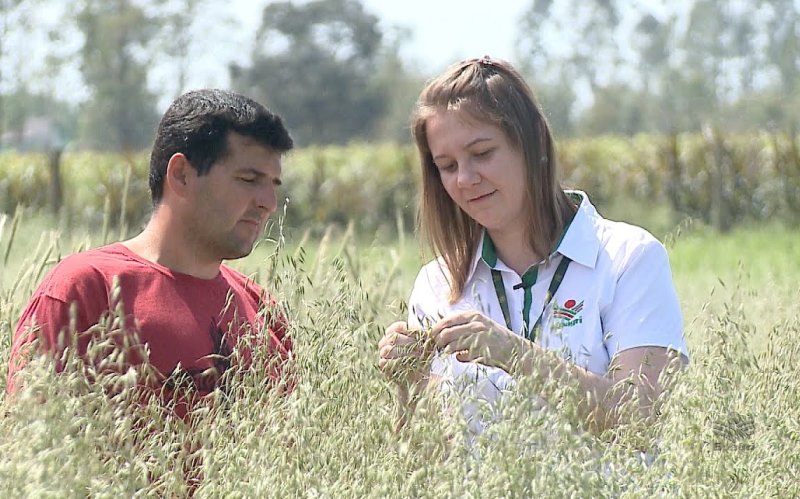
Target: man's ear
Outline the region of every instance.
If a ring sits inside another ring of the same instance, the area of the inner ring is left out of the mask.
[[[181,198],[187,195],[189,186],[191,182],[196,175],[196,172],[184,154],[180,153],[174,153],[170,159],[167,166],[165,178],[165,188],[174,193]]]

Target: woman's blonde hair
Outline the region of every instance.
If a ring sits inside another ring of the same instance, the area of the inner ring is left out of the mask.
[[[417,221],[424,238],[435,254],[441,255],[450,274],[450,300],[455,303],[461,295],[466,283],[482,229],[480,225],[461,210],[445,191],[431,153],[426,133],[427,122],[435,113],[450,110],[466,113],[468,117],[479,122],[492,124],[504,131],[513,146],[523,153],[526,169],[528,220],[528,238],[531,249],[541,256],[548,255],[574,209],[559,183],[555,153],[555,144],[548,124],[532,91],[520,74],[507,62],[485,57],[456,63],[428,82],[418,98],[412,117],[412,132],[419,152],[422,171],[422,186]]]

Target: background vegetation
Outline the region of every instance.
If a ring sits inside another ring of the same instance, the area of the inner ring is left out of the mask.
[[[797,137],[775,132],[734,135],[706,129],[703,134],[685,134],[670,136],[640,135],[633,137],[607,136],[564,140],[557,146],[564,186],[586,190],[597,205],[608,210],[627,209],[629,204],[650,203],[655,209],[635,220],[664,232],[688,216],[726,232],[737,224],[779,220],[795,227],[800,220],[800,155]],[[284,165],[285,195],[290,206],[285,222],[288,229],[311,229],[319,236],[330,223],[344,228],[352,221],[362,233],[380,230],[391,232],[413,230],[419,172],[416,150],[410,145],[360,143],[347,146],[314,146],[291,152]],[[149,156],[144,152],[129,154],[86,152],[68,152],[59,158],[59,170],[52,168],[52,154],[0,152],[0,212],[13,213],[18,205],[59,214],[66,224],[91,224],[122,227],[140,227],[149,215],[151,207],[147,182]]]

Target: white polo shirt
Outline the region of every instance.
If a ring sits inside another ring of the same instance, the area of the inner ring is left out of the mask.
[[[582,191],[567,191],[571,198],[581,204],[554,252],[537,266],[535,282],[531,288],[528,323],[532,327],[541,314],[541,328],[535,339],[536,343],[549,350],[560,351],[565,358],[598,375],[605,375],[614,356],[623,350],[643,346],[670,347],[689,357],[682,333],[682,315],[672,280],[667,253],[663,245],[647,231],[639,227],[603,219]],[[522,278],[483,246],[488,239],[482,237],[472,263],[472,269],[461,296],[455,304],[449,304],[448,270],[440,258],[425,265],[418,274],[409,301],[409,327],[421,327],[420,319],[433,321],[458,311],[477,310],[504,326],[506,322],[492,276],[492,266],[500,273],[507,300],[511,330],[520,335],[524,326],[525,291],[520,288]],[[461,363],[452,355],[443,355],[434,359],[432,373],[440,376],[444,390],[455,389],[465,397],[474,399],[464,404],[465,414],[476,432],[482,427],[471,412],[476,398],[494,404],[504,391],[514,387],[514,379],[503,370],[474,363]],[[557,268],[565,256],[571,260],[561,283],[547,305],[545,299]]]

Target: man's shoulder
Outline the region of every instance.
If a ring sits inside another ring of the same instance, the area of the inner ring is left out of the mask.
[[[112,244],[71,254],[60,260],[50,271],[41,283],[40,290],[44,294],[63,301],[67,301],[78,296],[90,295],[106,292],[110,278],[117,273],[121,264],[124,260],[124,255],[116,244]]]
[[[126,261],[125,255],[120,249],[118,244],[113,244],[83,251],[69,255],[60,260],[51,272],[51,276],[68,277],[76,277],[84,275],[91,275],[95,276],[102,275],[109,269],[117,268]]]

